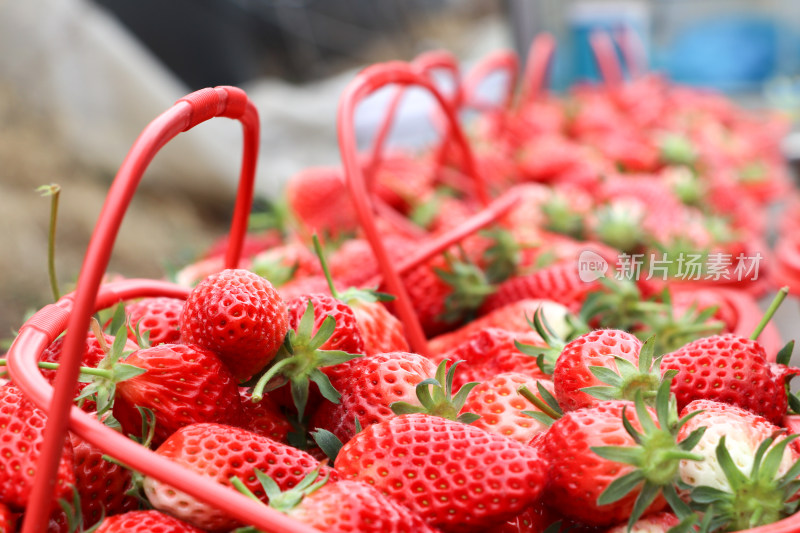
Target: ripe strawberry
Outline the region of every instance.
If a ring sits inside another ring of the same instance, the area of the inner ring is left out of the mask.
[[[187,299],[181,319],[181,340],[188,344],[195,344],[215,352],[238,380],[244,380],[257,373],[274,358],[282,344],[288,328],[288,322],[285,304],[277,292],[268,281],[249,271],[240,269],[227,269],[204,280],[194,288]]]
[[[131,488],[131,472],[118,464],[105,460],[103,451],[73,433],[69,433],[74,453],[75,485],[78,491],[80,502],[80,509],[84,527],[88,528],[97,523],[104,517],[123,513],[137,509],[139,504],[137,499],[125,493]]]
[[[17,531],[17,523],[18,515],[11,510],[10,507],[4,504],[0,503],[0,533],[13,533]]]
[[[545,503],[567,518],[595,526],[609,526],[627,520],[630,527],[641,516],[661,510],[667,503],[661,493],[673,495],[681,460],[699,460],[702,456],[689,453],[699,437],[699,430],[676,442],[679,429],[687,423],[688,417],[675,421],[670,405],[669,380],[665,380],[659,388],[654,409],[645,406],[640,393],[635,403],[622,400],[603,402],[592,407],[569,411],[555,421],[538,443],[549,466],[545,496]]]
[[[540,384],[552,394],[554,385],[549,380],[537,379],[532,378],[525,374],[516,372],[505,372],[498,375],[480,384],[473,389],[463,408],[465,411],[474,413],[480,416],[472,425],[494,433],[500,434],[526,444],[530,442],[535,434],[546,430],[547,426],[530,416],[523,414],[525,410],[530,409],[530,405],[517,391],[522,385],[533,391],[537,390],[537,384]]]
[[[545,299],[524,299],[500,308],[474,320],[453,331],[435,337],[429,341],[429,353],[436,354],[451,350],[466,340],[478,331],[489,328],[498,328],[513,332],[531,332],[531,327],[528,321],[535,313],[537,309],[542,308],[549,324],[560,333],[565,333],[564,329],[566,325],[564,320],[567,310],[561,305]]]
[[[653,514],[638,519],[629,530],[627,523],[614,526],[603,533],[666,533],[681,522],[675,514],[668,512],[661,512]]]
[[[366,482],[417,513],[430,525],[446,531],[462,531],[468,529],[481,529],[514,516],[539,498],[544,484],[544,464],[535,449],[498,435],[459,422],[424,414],[410,414],[397,416],[368,427],[343,446],[336,460],[336,468],[343,478]]]
[[[609,329],[600,329],[584,334],[565,345],[556,361],[553,376],[556,397],[559,404],[566,412],[596,404],[599,400],[582,389],[590,387],[603,386],[602,382],[590,368],[595,367],[603,367],[617,372],[618,366],[617,357],[621,358],[638,367],[639,353],[642,347],[641,341],[633,335],[624,331]],[[641,385],[632,379],[631,383],[623,384],[620,399],[633,399],[631,391]],[[655,381],[656,385],[658,381],[657,375]]]
[[[34,406],[14,384],[6,384],[0,388],[0,427],[2,431],[3,450],[0,454],[0,503],[16,511],[23,511],[27,505],[42,447],[47,417],[45,413]],[[67,439],[61,451],[56,479],[54,485],[52,506],[57,508],[57,502],[61,497],[71,501],[72,487],[75,482],[74,463],[74,455],[71,442]]]
[[[297,449],[243,429],[212,423],[200,423],[183,427],[174,433],[156,450],[157,454],[225,486],[231,486],[230,478],[238,477],[250,491],[267,504],[268,499],[254,472],[260,470],[274,479],[282,490],[294,487],[311,471],[320,468],[322,476],[333,472],[328,467],[320,467],[319,462],[308,454]],[[155,508],[184,520],[199,528],[213,530],[225,530],[234,528],[240,525],[223,510],[209,507],[190,496],[154,478],[145,477],[143,486],[147,498]]]
[[[202,421],[236,424],[243,415],[237,384],[231,373],[214,353],[194,345],[174,344],[163,344],[149,348],[141,349],[128,356],[125,362],[146,372],[116,385],[118,394],[113,410],[125,433],[141,436],[142,416],[136,407],[146,407],[156,415],[154,442],[157,446],[180,427]]]
[[[125,305],[125,310],[130,326],[128,336],[133,342],[137,341],[137,327],[140,335],[148,334],[147,338],[151,346],[163,343],[178,343],[180,339],[180,318],[184,305],[184,301],[178,298],[160,297],[149,297]]]
[[[312,335],[317,332],[328,317],[333,317],[335,324],[335,328],[328,339],[318,348],[325,350],[339,350],[355,354],[364,354],[364,342],[353,310],[345,303],[329,295],[317,293],[297,297],[286,302],[290,329],[297,331],[301,320],[310,302],[313,306],[314,318],[314,325],[312,331]]]
[[[696,340],[673,352],[664,355],[661,362],[661,372],[672,370],[677,372],[672,386],[680,410],[695,399],[707,399],[723,402],[743,408],[766,418],[777,425],[786,413],[788,401],[786,390],[786,380],[799,371],[778,363],[769,363],[763,348],[758,342],[735,334],[722,334]]]
[[[287,182],[285,192],[289,208],[305,232],[309,234],[317,233],[335,236],[355,230],[357,226],[357,220],[344,179],[342,170],[338,168],[310,167],[292,175]]]
[[[81,366],[96,368],[105,357],[114,343],[114,337],[105,333],[101,342],[93,332],[88,332],[85,343]],[[48,346],[43,352],[39,359],[40,362],[59,363],[65,337],[60,337]],[[41,369],[42,376],[52,384],[55,380],[57,369]],[[95,412],[97,408],[95,401],[87,398],[82,405],[82,410],[89,412]],[[89,384],[88,382],[78,382],[76,397],[80,395]],[[130,341],[124,347],[124,351],[134,351],[139,348],[134,342]]]
[[[445,352],[432,354],[431,359],[436,363],[446,360],[452,362],[463,360],[453,385],[458,388],[471,381],[481,382],[490,379],[499,373],[510,372],[520,372],[537,379],[550,379],[538,366],[536,358],[524,353],[517,347],[516,342],[532,345],[542,346],[543,342],[537,333],[530,331],[523,333],[516,333],[497,328],[485,328],[470,335],[460,344]]]
[[[409,351],[409,346],[404,334],[403,324],[379,301],[373,302],[361,300],[352,300],[348,302],[356,318],[357,325],[364,343],[364,353],[368,355],[382,353]]]
[[[713,515],[712,524],[734,531],[767,525],[786,517],[797,509],[797,477],[800,472],[800,456],[793,442],[797,435],[785,436],[781,429],[764,418],[738,407],[710,400],[696,400],[687,405],[682,414],[695,415],[680,431],[685,434],[699,427],[707,428],[693,450],[704,458],[702,462],[681,464],[680,478],[691,487],[690,499],[702,510]]]
[[[562,261],[526,275],[515,276],[500,284],[494,293],[486,298],[479,310],[479,315],[484,315],[502,307],[523,299],[547,299],[563,305],[572,311],[577,311],[590,292],[597,289],[599,285],[598,281],[585,282],[580,278],[577,261]]]
[[[351,360],[333,367],[328,374],[332,384],[342,395],[338,404],[328,402],[321,404],[311,419],[310,427],[327,429],[343,442],[350,440],[356,433],[356,418],[363,428],[395,416],[391,408],[392,403],[400,401],[412,402],[416,401],[416,386],[425,379],[433,376],[436,370],[435,364],[423,356],[413,353],[393,352],[366,356]]]
[[[172,516],[153,510],[143,510],[141,511],[133,511],[105,518],[95,533],[202,533],[203,530],[197,528]]]
[[[327,479],[318,480],[318,472],[312,472],[292,490],[282,492],[272,479],[261,475],[260,479],[273,507],[301,522],[326,532],[395,533],[435,532],[420,517],[374,488],[364,483],[345,480],[330,484]]]
[[[321,273],[318,262],[314,254],[305,243],[298,240],[291,240],[281,245],[273,247],[254,256],[248,269],[266,279],[275,287],[280,287],[292,281],[318,275]]]
[[[286,416],[282,413],[280,408],[269,396],[265,396],[258,402],[252,401],[251,389],[245,387],[238,387],[243,411],[243,419],[238,425],[243,428],[283,443],[288,443],[288,435],[291,431],[292,427]]]

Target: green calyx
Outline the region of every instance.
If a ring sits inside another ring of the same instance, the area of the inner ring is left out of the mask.
[[[547,375],[552,375],[554,371],[556,360],[566,345],[568,341],[573,339],[589,330],[588,326],[577,317],[567,313],[565,318],[569,331],[566,338],[554,330],[548,322],[544,313],[544,308],[540,305],[534,313],[532,320],[525,316],[528,325],[544,340],[545,346],[528,345],[515,340],[515,347],[522,353],[536,358],[537,364],[541,371]]]
[[[310,381],[316,383],[323,397],[337,405],[341,396],[320,368],[336,365],[363,355],[353,354],[339,350],[323,350],[319,348],[334,334],[336,326],[335,317],[328,315],[314,334],[313,330],[315,320],[313,304],[310,300],[296,330],[290,329],[287,333],[284,343],[273,363],[264,372],[250,380],[246,385],[253,385],[252,401],[257,402],[262,399],[265,390],[271,390],[289,382],[294,403],[298,411],[298,417],[302,419],[308,399]]]
[[[624,252],[632,252],[647,241],[647,235],[642,228],[643,214],[638,214],[632,211],[627,205],[619,204],[601,206],[596,213],[597,220],[592,230],[602,242]]]
[[[520,261],[520,254],[521,246],[510,231],[501,228],[485,230],[479,232],[480,235],[491,240],[492,244],[487,248],[483,255],[483,259],[486,264],[485,272],[487,281],[493,284],[502,282],[513,276],[517,271]]]
[[[569,201],[564,194],[554,193],[547,201],[542,204],[541,208],[546,220],[545,224],[545,228],[556,233],[567,235],[582,240],[585,236],[584,215],[572,208]]]
[[[456,323],[469,318],[483,303],[487,296],[495,292],[496,287],[489,282],[485,273],[476,265],[465,257],[458,259],[453,258],[451,254],[445,253],[448,269],[434,268],[436,275],[446,283],[451,289],[450,293],[446,296],[444,304],[444,311],[439,318],[446,323]]]
[[[598,498],[598,505],[604,505],[616,502],[638,487],[639,491],[628,524],[629,530],[660,493],[665,490],[672,490],[679,477],[679,467],[682,460],[703,460],[702,456],[690,452],[704,434],[705,427],[697,429],[682,441],[677,442],[677,435],[681,427],[700,412],[693,412],[678,421],[676,404],[670,392],[670,387],[673,375],[669,375],[659,386],[655,400],[656,419],[654,420],[644,401],[641,391],[637,392],[634,404],[637,417],[643,431],[638,431],[628,419],[627,406],[623,408],[622,423],[626,431],[635,442],[636,446],[603,446],[590,448],[593,452],[604,459],[634,466],[631,472],[613,481]]]
[[[777,441],[777,434],[764,440],[757,449],[749,475],[740,470],[727,449],[725,437],[721,438],[715,451],[717,460],[730,486],[729,491],[706,486],[691,487],[691,502],[694,509],[713,515],[712,524],[716,530],[735,531],[754,528],[773,523],[795,513],[800,505],[800,501],[794,498],[800,486],[800,461],[795,462],[782,476],[778,472],[787,447],[799,435],[792,435]]]
[[[524,385],[520,386],[516,391],[538,408],[536,411],[522,411],[522,413],[535,419],[547,427],[551,426],[553,422],[563,416],[563,412],[557,400],[541,383],[537,381],[537,389],[539,396],[535,394]]]
[[[424,413],[469,424],[481,417],[475,413],[461,413],[468,396],[472,390],[479,383],[475,382],[467,383],[460,388],[457,393],[453,394],[453,383],[456,367],[463,361],[456,361],[447,369],[448,360],[444,360],[437,367],[435,377],[426,379],[416,385],[416,395],[419,401],[417,405],[401,401],[392,403],[390,407],[395,414],[399,415],[403,414]]]
[[[324,486],[328,481],[329,475],[319,479],[321,465],[306,475],[297,485],[283,492],[276,482],[269,476],[260,470],[255,469],[255,475],[262,487],[269,501],[269,506],[285,514],[297,507],[304,498]],[[262,502],[238,477],[234,476],[229,481],[236,490],[255,501]],[[253,531],[248,529],[236,531]]]
[[[643,344],[638,357],[638,367],[629,361],[619,356],[615,356],[616,372],[611,368],[595,366],[589,368],[593,375],[606,385],[582,388],[581,391],[602,400],[635,400],[639,394],[647,404],[652,405],[655,401],[658,389],[662,379],[660,371],[660,364],[661,358],[654,358],[655,337],[651,337]]]
[[[692,166],[697,159],[698,155],[690,140],[682,135],[676,134],[665,135],[661,140],[660,145],[660,156],[662,161],[667,164]]]

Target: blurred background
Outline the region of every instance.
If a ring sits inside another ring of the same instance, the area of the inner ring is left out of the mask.
[[[488,52],[513,47],[524,61],[531,38],[541,31],[551,32],[559,43],[551,75],[551,89],[562,92],[576,82],[599,78],[586,40],[591,29],[633,30],[643,63],[678,82],[722,90],[746,105],[777,107],[796,117],[800,104],[800,13],[792,0],[172,0],[27,0],[0,2],[0,228],[0,296],[0,338],[10,338],[28,312],[50,302],[46,248],[51,203],[35,191],[38,186],[57,182],[62,188],[56,246],[58,276],[65,291],[71,288],[111,180],[137,135],[156,116],[189,91],[216,85],[236,85],[245,89],[258,106],[262,122],[262,146],[259,166],[258,195],[277,198],[286,179],[302,167],[338,163],[335,117],[339,95],[358,70],[371,63],[394,59],[409,60],[423,51],[444,48],[454,53],[466,67]],[[144,179],[119,236],[110,269],[128,276],[156,277],[189,261],[226,230],[235,191],[241,140],[238,124],[218,119],[180,136],[159,154]],[[379,97],[365,104],[357,119],[366,137],[387,100]],[[423,106],[410,97],[404,108],[406,120],[426,114]],[[786,139],[787,158],[799,158],[793,137]],[[398,127],[397,132],[415,140],[418,132]]]

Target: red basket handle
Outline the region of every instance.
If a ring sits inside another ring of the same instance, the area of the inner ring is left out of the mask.
[[[508,50],[501,50],[488,55],[473,67],[464,78],[463,87],[463,105],[481,111],[486,111],[496,108],[497,105],[481,101],[477,96],[480,85],[489,75],[499,71],[505,71],[508,75],[505,94],[499,107],[506,109],[510,108],[513,103],[519,76],[519,61],[515,52]]]
[[[400,277],[394,268],[384,246],[374,218],[373,206],[367,190],[363,170],[359,164],[355,137],[354,116],[358,103],[370,94],[389,84],[413,85],[427,90],[438,102],[452,131],[454,144],[462,151],[465,170],[477,186],[477,193],[483,205],[489,205],[489,196],[482,178],[477,171],[470,146],[460,126],[456,112],[432,82],[406,62],[389,62],[367,68],[357,75],[345,89],[339,104],[337,122],[339,145],[346,180],[356,212],[365,235],[371,244],[389,290],[396,296],[397,309],[412,349],[422,354],[427,353],[427,342],[421,326]]]
[[[163,146],[178,134],[214,117],[225,117],[241,121],[243,128],[244,144],[239,186],[230,232],[230,241],[225,258],[225,267],[234,267],[238,265],[252,202],[259,137],[259,120],[256,108],[243,91],[232,86],[204,89],[187,95],[149,124],[134,143],[111,186],[88,247],[75,293],[42,310],[23,326],[8,355],[9,369],[14,380],[37,405],[49,414],[42,449],[23,527],[23,533],[36,533],[46,528],[60,454],[70,421],[79,435],[138,470],[163,480],[211,505],[232,504],[227,508],[236,518],[273,531],[277,524],[285,531],[312,530],[227,488],[217,485],[156,455],[77,410],[72,403],[81,361],[81,350],[91,315],[100,303],[119,301],[122,296],[141,296],[144,291],[140,284],[134,283],[133,290],[99,289],[123,216],[148,165]],[[37,358],[47,346],[67,325],[60,368],[52,392],[35,367]]]
[[[629,25],[625,25],[616,32],[615,39],[621,50],[625,65],[629,74],[632,79],[636,79],[642,77],[648,70],[647,54],[641,38],[638,32]]]
[[[520,104],[524,104],[528,102],[536,99],[545,91],[548,78],[548,74],[556,47],[556,40],[550,33],[544,32],[539,34],[532,42],[529,50],[522,81]]]
[[[421,54],[414,59],[412,63],[413,67],[426,77],[434,71],[441,70],[448,72],[452,77],[455,83],[455,87],[450,102],[454,109],[459,109],[461,105],[461,92],[459,67],[457,58],[449,52],[441,50],[436,50]],[[386,140],[393,124],[399,106],[407,87],[398,87],[395,92],[389,105],[384,119],[375,135],[367,168],[367,175],[370,181],[380,163]],[[445,145],[449,139],[449,132],[441,143]]]
[[[615,88],[621,86],[624,81],[622,69],[615,47],[614,43],[606,32],[601,30],[595,30],[590,36],[590,44],[602,78],[605,84],[610,88]]]

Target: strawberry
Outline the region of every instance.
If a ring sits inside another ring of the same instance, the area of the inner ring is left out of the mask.
[[[304,243],[297,240],[291,240],[281,245],[273,247],[254,256],[248,269],[266,279],[275,287],[281,287],[292,281],[321,274],[320,269],[315,256]]]
[[[453,331],[435,337],[429,341],[429,353],[436,354],[451,350],[466,340],[478,331],[489,328],[498,328],[513,332],[531,332],[529,320],[539,308],[542,308],[549,324],[560,333],[565,333],[566,325],[564,318],[567,313],[566,308],[549,300],[539,299],[524,299],[497,309],[468,323]]]
[[[368,483],[420,515],[429,525],[448,531],[480,530],[516,515],[539,498],[544,484],[544,464],[535,449],[498,435],[458,422],[426,414],[408,414],[391,418],[368,427],[343,446],[336,459],[336,469],[344,478]]]
[[[102,335],[102,342],[92,331],[87,334],[81,365],[85,367],[96,368],[106,356],[114,342],[114,337],[107,334]],[[60,359],[64,341],[64,337],[60,337],[51,343],[41,354],[39,362],[58,363]],[[81,405],[82,411],[93,412],[98,409],[94,400],[87,398]],[[57,369],[42,369],[41,372],[44,378],[53,385],[56,375]],[[89,382],[80,381],[77,386],[76,398],[89,386]],[[125,351],[135,351],[138,347],[134,342],[130,341],[123,346]]]
[[[603,533],[666,533],[681,522],[675,514],[668,512],[659,512],[641,518],[634,523],[629,530],[627,523],[618,525],[608,529]]]
[[[104,517],[118,514],[137,509],[139,504],[138,499],[125,493],[131,488],[132,477],[130,471],[115,463],[105,460],[103,451],[73,433],[69,433],[74,453],[75,485],[77,489],[80,501],[80,511],[84,527],[88,528],[97,523]]]
[[[47,422],[47,415],[31,403],[14,384],[6,384],[0,388],[0,426],[3,430],[2,438],[4,450],[0,454],[0,503],[16,511],[23,511],[27,505],[31,490],[44,439],[44,433]],[[61,449],[57,474],[54,484],[52,505],[55,509],[58,500],[64,498],[70,500],[72,492],[71,485],[75,484],[74,455],[71,442],[67,439]]]
[[[655,409],[646,407],[640,392],[635,403],[624,400],[602,402],[594,406],[567,412],[555,421],[538,443],[549,466],[544,502],[565,517],[593,526],[609,526],[627,520],[629,527],[643,515],[661,510],[667,504],[662,494],[673,496],[681,460],[701,460],[701,456],[690,451],[702,433],[698,430],[675,442],[679,429],[687,423],[689,416],[677,421],[670,405],[669,380],[665,380],[659,388]]]
[[[630,333],[612,329],[600,329],[584,334],[565,345],[556,361],[553,376],[555,395],[560,406],[566,411],[587,407],[597,403],[598,399],[583,390],[589,387],[601,386],[603,382],[596,376],[593,368],[599,367],[609,369],[613,371],[618,369],[617,357],[623,359],[637,367],[642,346],[641,341]],[[633,399],[633,390],[640,386],[636,376],[628,383],[621,385],[620,399]],[[656,384],[659,376],[655,376]]]
[[[361,300],[348,302],[355,316],[361,336],[364,342],[364,353],[368,355],[382,353],[409,351],[408,342],[405,337],[403,325],[395,316],[390,313],[383,303],[377,301],[373,302]]]
[[[327,477],[318,481],[318,472],[313,471],[294,488],[287,491],[281,491],[275,481],[259,472],[257,474],[272,506],[298,521],[327,532],[398,533],[435,532],[419,516],[367,484],[355,481],[342,480],[335,483],[329,483]]]
[[[156,420],[154,442],[157,446],[181,426],[203,421],[236,424],[243,415],[237,384],[232,374],[214,353],[194,345],[174,344],[163,344],[149,348],[141,349],[128,356],[125,362],[146,372],[116,385],[118,396],[112,411],[126,433],[140,436],[142,417],[136,407],[146,407],[155,414]]]
[[[184,343],[197,345],[215,352],[238,380],[244,380],[257,373],[274,358],[282,344],[288,328],[288,319],[285,304],[270,282],[251,272],[240,269],[228,269],[210,276],[194,287],[187,300],[181,318],[181,339]]]
[[[149,297],[125,305],[125,310],[130,326],[128,336],[133,341],[137,341],[137,328],[141,337],[147,333],[147,340],[151,346],[163,343],[177,343],[180,339],[180,318],[184,305],[184,301],[178,298],[160,297]]]
[[[297,449],[243,429],[212,423],[200,423],[183,427],[174,433],[156,450],[157,454],[225,486],[231,486],[231,477],[238,477],[258,498],[267,503],[268,499],[255,474],[257,469],[274,478],[282,490],[294,487],[310,472],[319,468],[324,476],[332,472],[330,468],[320,466],[319,462],[308,454]],[[223,510],[209,507],[184,493],[155,478],[145,477],[143,486],[147,498],[155,508],[184,520],[199,528],[216,531],[235,528],[239,524]]]
[[[338,168],[310,167],[293,174],[286,183],[285,193],[289,208],[305,233],[317,233],[335,236],[356,230],[357,220],[345,182],[342,170]]]
[[[788,397],[786,391],[786,382],[789,377],[797,373],[797,369],[791,369],[784,364],[769,363],[763,348],[758,342],[735,334],[722,334],[696,340],[673,352],[665,354],[661,361],[661,372],[672,370],[678,372],[672,385],[680,410],[696,399],[716,400],[740,407],[762,416],[774,423],[779,424],[787,410]]]
[[[252,401],[251,389],[245,387],[238,387],[243,411],[243,417],[239,425],[243,428],[283,443],[288,443],[288,436],[292,429],[291,424],[280,408],[270,397],[266,396],[257,402]]]
[[[17,531],[17,522],[18,516],[7,505],[0,503],[0,533],[13,533]]]
[[[195,527],[172,516],[153,510],[144,510],[140,511],[133,511],[105,518],[98,528],[94,533],[202,533],[201,529]]]
[[[548,380],[530,378],[526,374],[515,372],[507,372],[499,374],[475,387],[463,407],[465,411],[474,413],[481,417],[471,424],[487,431],[500,434],[526,444],[530,442],[534,434],[546,430],[548,427],[523,412],[531,407],[517,391],[520,387],[525,386],[531,390],[537,390],[539,384],[552,393],[552,383]]]
[[[499,373],[510,372],[520,372],[537,379],[549,379],[538,366],[536,358],[525,354],[518,348],[516,343],[523,343],[540,346],[544,344],[536,332],[516,333],[497,328],[486,328],[473,333],[460,344],[448,351],[432,355],[431,359],[437,363],[446,360],[452,362],[464,360],[453,384],[457,387],[463,386],[467,381],[476,381],[480,382],[490,379]]]
[[[796,499],[798,486],[797,476],[800,472],[800,454],[793,444],[798,435],[784,436],[781,429],[764,418],[734,406],[710,400],[696,400],[687,405],[682,414],[695,415],[680,431],[685,434],[699,427],[707,428],[693,450],[704,458],[703,462],[681,464],[680,477],[691,491],[690,499],[700,510],[714,516],[710,524],[729,530],[749,529],[773,523],[795,512],[800,502]]]
[[[365,356],[334,366],[329,373],[332,385],[342,394],[339,404],[325,402],[316,411],[311,420],[310,427],[327,429],[344,443],[356,434],[356,419],[363,428],[395,416],[391,408],[392,403],[400,401],[412,402],[416,400],[416,386],[424,380],[434,375],[437,367],[430,360],[418,354],[403,352],[394,352]]]
[[[313,307],[314,315],[314,325],[312,331],[312,335],[317,332],[328,317],[333,317],[335,328],[328,338],[319,348],[325,350],[338,350],[356,354],[364,354],[364,342],[353,310],[344,302],[326,294],[316,293],[297,297],[286,302],[290,329],[297,331],[301,320],[310,303]]]

